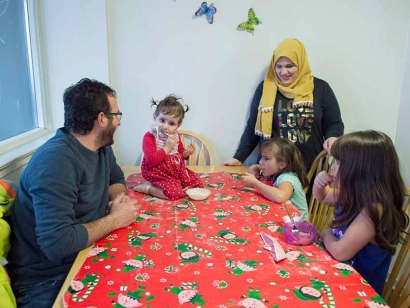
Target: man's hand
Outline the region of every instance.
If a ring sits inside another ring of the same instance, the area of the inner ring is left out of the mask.
[[[131,199],[127,196],[122,194],[116,198],[112,201],[110,209],[109,215],[112,215],[115,219],[116,224],[118,228],[116,229],[126,227],[133,223],[138,215],[138,211],[140,207],[135,200]]]
[[[107,215],[97,220],[84,224],[82,225],[87,229],[88,237],[87,246],[93,244],[109,233],[117,229],[121,228],[126,227],[133,223],[138,215],[138,211],[140,207],[136,202],[123,193],[121,193],[113,200],[108,203]]]

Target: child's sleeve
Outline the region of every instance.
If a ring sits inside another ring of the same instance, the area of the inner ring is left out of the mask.
[[[1,206],[0,211],[0,307],[16,307],[16,302],[10,285],[10,281],[6,271],[4,267],[7,263],[6,257],[10,249],[10,227],[7,222],[4,218],[10,214],[11,207],[13,203],[16,196],[17,187],[13,183],[6,181],[0,180],[0,202]]]
[[[274,186],[279,186],[281,183],[286,182],[287,182],[291,183],[295,191],[295,185],[297,181],[299,181],[297,177],[290,174],[281,174],[276,180],[274,184],[276,185]]]
[[[0,307],[16,307],[16,301],[11,287],[9,278],[5,269],[3,266],[0,266]]]
[[[161,149],[157,151],[155,137],[149,132],[148,132],[144,135],[143,139],[143,143],[142,145],[144,154],[144,158],[148,164],[149,166],[153,167],[158,165],[164,161],[167,155],[163,149]]]

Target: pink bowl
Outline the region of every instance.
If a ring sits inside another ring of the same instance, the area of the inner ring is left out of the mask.
[[[318,233],[318,231],[315,226],[307,222],[295,222],[296,227],[300,231],[297,233],[292,232],[293,222],[285,222],[284,225],[284,233],[286,242],[293,245],[304,246],[312,244],[314,240]]]

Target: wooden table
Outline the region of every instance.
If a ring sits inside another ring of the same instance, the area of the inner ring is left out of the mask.
[[[114,231],[96,243],[93,248],[80,252],[56,302],[62,303],[62,297],[69,307],[81,307],[92,306],[117,308],[122,307],[259,307],[263,308],[286,307],[380,307],[383,301],[377,294],[350,265],[336,262],[324,248],[320,241],[308,246],[293,246],[285,241],[283,217],[287,215],[284,206],[268,200],[252,188],[243,186],[239,174],[245,172],[248,167],[196,167],[192,169],[198,173],[211,194],[206,201],[194,201],[187,198],[174,201],[162,200],[129,190],[128,196],[137,200],[141,205],[141,211],[134,225]],[[285,259],[279,262],[274,261],[261,238],[264,233],[276,238],[287,254]],[[138,167],[124,167],[128,189],[143,181]],[[289,205],[292,215],[301,214],[293,205]]]
[[[244,166],[240,165],[242,166],[189,166],[189,170],[190,169],[198,173],[210,173],[223,171],[235,173],[243,173],[248,171],[249,170],[249,166]],[[126,179],[130,174],[139,173],[140,171],[140,167],[138,166],[123,166],[122,169],[124,173]]]
[[[91,248],[91,246],[80,251],[58,295],[53,306],[54,307],[64,307],[62,299],[65,292],[69,286],[71,281],[83,263],[87,256]],[[190,166],[189,168],[196,172],[208,172],[206,173],[223,171],[232,172],[242,173],[248,171],[249,166]],[[122,169],[124,173],[126,180],[130,174],[141,172],[140,171],[140,166],[123,166]]]

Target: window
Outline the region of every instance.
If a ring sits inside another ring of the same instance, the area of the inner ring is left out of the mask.
[[[0,0],[0,7],[0,113],[1,117],[0,126],[0,154],[7,152],[16,147],[25,144],[46,133],[45,129],[46,125],[44,118],[44,107],[42,102],[43,90],[41,79],[42,74],[39,48],[38,27],[35,0]]]

